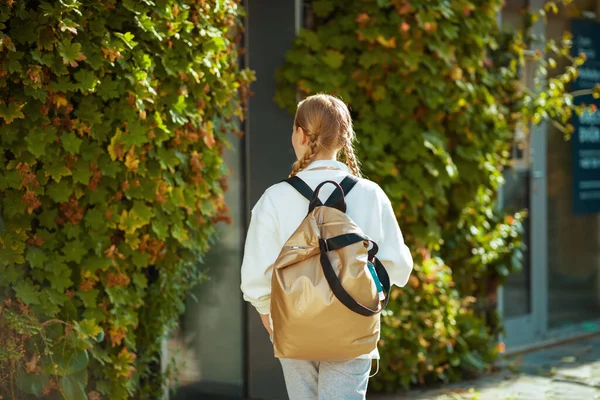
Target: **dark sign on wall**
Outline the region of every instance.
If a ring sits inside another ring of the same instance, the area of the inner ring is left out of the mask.
[[[571,139],[572,143],[574,208],[574,214],[600,213],[600,112],[586,112],[580,117],[574,116],[573,120],[574,132]],[[592,89],[595,85],[600,84],[600,23],[590,20],[573,20],[571,26],[573,37],[572,55],[577,55],[584,52],[587,57],[586,61],[579,69],[579,77],[573,84],[573,91]],[[576,106],[583,103],[589,105],[595,105],[600,108],[600,99],[595,99],[591,94],[575,97],[574,102]]]

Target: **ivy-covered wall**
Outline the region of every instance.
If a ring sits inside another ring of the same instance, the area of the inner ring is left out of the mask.
[[[239,131],[252,73],[239,69],[238,46],[240,39],[242,10],[237,0],[195,1],[68,0],[52,1],[10,0],[0,4],[0,306],[0,398],[16,400],[43,397],[49,399],[158,399],[163,391],[164,378],[157,367],[161,340],[173,326],[182,310],[184,294],[198,279],[198,265],[214,238],[213,224],[228,218],[223,196],[228,171],[221,158],[226,134]]]
[[[523,11],[524,29],[505,33],[497,24],[503,1],[381,0],[313,0],[314,28],[302,31],[278,73],[279,88],[275,100],[294,113],[298,92],[305,95],[322,92],[338,95],[351,106],[358,138],[358,152],[366,176],[380,184],[393,203],[397,217],[417,263],[407,287],[393,289],[390,309],[384,312],[381,343],[381,371],[371,382],[375,389],[391,391],[401,387],[458,379],[486,370],[498,354],[496,338],[502,327],[496,314],[496,290],[507,275],[521,267],[524,212],[509,214],[497,209],[497,197],[504,169],[509,166],[511,145],[516,128],[551,118],[567,132],[572,103],[566,84],[575,76],[580,59],[569,59],[569,68],[544,85],[547,71],[557,66],[552,57],[568,57],[568,35],[562,43],[548,42],[537,55],[539,86],[531,90],[521,85],[519,76],[526,50],[532,45],[531,27],[545,11],[552,12],[556,4],[548,4],[545,10]]]

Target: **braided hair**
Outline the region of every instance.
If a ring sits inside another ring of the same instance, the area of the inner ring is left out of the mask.
[[[342,151],[345,161],[353,175],[361,176],[360,166],[353,147],[355,139],[350,112],[346,104],[336,97],[324,94],[318,94],[308,97],[299,103],[294,122],[294,129],[300,127],[309,137],[308,147],[304,155],[294,163],[290,177],[295,175],[307,167],[316,157],[320,151],[328,151],[336,154]]]

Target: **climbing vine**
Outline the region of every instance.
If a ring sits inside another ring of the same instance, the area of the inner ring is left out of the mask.
[[[237,1],[173,0],[144,1],[88,0],[35,1],[13,0],[0,4],[0,228],[0,397],[6,399],[50,398],[91,399],[160,398],[165,380],[158,365],[161,342],[182,311],[184,294],[199,278],[197,266],[214,239],[214,223],[229,218],[223,195],[228,170],[221,157],[229,134],[239,134],[252,72],[239,69],[238,52],[242,11]]]

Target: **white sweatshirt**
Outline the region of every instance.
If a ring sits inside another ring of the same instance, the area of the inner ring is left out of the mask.
[[[245,245],[244,255],[241,271],[241,288],[245,300],[251,303],[260,314],[270,314],[270,302],[272,267],[285,243],[298,227],[308,213],[308,201],[289,184],[282,182],[269,187],[253,208]],[[388,272],[392,284],[402,287],[406,284],[413,267],[413,261],[409,250],[405,244],[389,199],[377,184],[365,179],[360,179],[346,198],[347,214],[379,247],[378,258],[383,264]],[[324,180],[333,180],[339,183],[350,171],[345,164],[331,160],[313,162],[297,175],[314,190]],[[326,185],[320,190],[319,197],[324,203],[334,190],[334,185]],[[375,354],[372,358],[378,358]]]

